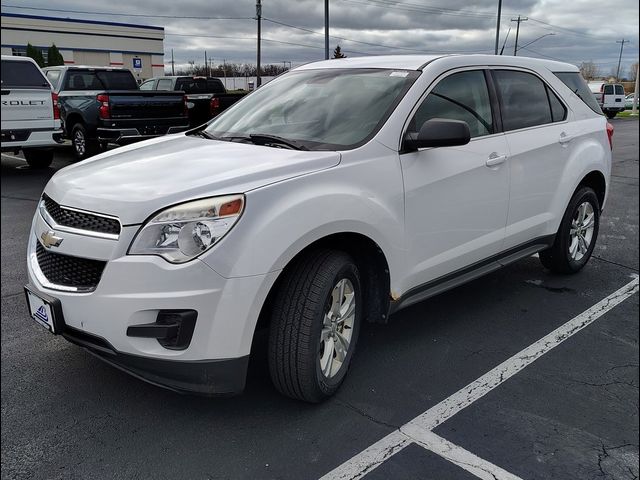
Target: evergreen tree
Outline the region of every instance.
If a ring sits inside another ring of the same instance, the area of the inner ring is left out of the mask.
[[[45,65],[44,59],[41,51],[37,48],[28,43],[27,46],[26,52],[26,56],[31,58],[35,60],[39,67],[44,67]]]
[[[62,55],[54,43],[48,48],[47,63],[48,66],[53,66],[64,65],[64,59]]]
[[[333,56],[334,59],[342,58],[346,58],[346,54],[345,56],[341,51],[341,48],[338,44],[337,47],[334,49]]]

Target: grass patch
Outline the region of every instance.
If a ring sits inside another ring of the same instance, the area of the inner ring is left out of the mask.
[[[619,112],[616,116],[616,118],[628,118],[637,119],[639,118],[638,114],[634,115],[632,115],[632,110],[629,109],[622,112]]]

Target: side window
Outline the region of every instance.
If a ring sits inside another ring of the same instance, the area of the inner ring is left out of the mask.
[[[143,82],[139,87],[140,90],[153,90],[153,85],[154,87],[155,80],[150,80]]]
[[[604,86],[604,94],[607,95],[614,94],[614,86],[610,84],[608,84]]]
[[[410,130],[418,132],[425,121],[434,118],[439,118],[465,121],[469,126],[472,138],[490,134],[494,132],[490,99],[483,70],[475,70],[456,73],[449,76],[440,81],[420,105],[410,125]]]
[[[51,70],[46,72],[46,76],[52,85],[54,89],[56,89],[60,78],[61,71],[59,70]]]
[[[624,95],[624,89],[623,85],[621,85],[617,84],[616,86],[615,84],[615,94],[618,95]]]
[[[547,88],[547,92],[551,109],[552,117],[552,122],[560,122],[566,120],[567,111],[564,105],[555,94],[548,86]]]
[[[164,91],[173,90],[172,80],[170,79],[159,79],[157,85],[156,90],[162,90]]]
[[[504,130],[509,131],[551,123],[553,120],[550,103],[547,93],[547,88],[543,81],[534,75],[525,72],[505,70],[495,70],[494,75],[497,89],[501,99],[501,110]]]

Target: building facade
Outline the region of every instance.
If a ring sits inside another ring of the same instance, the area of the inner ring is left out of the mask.
[[[48,48],[54,43],[59,49],[67,65],[83,65],[123,67],[129,68],[140,81],[164,74],[164,28],[161,27],[112,22],[5,13],[1,13],[1,50],[3,55],[25,55],[28,43],[42,50],[45,55]]]

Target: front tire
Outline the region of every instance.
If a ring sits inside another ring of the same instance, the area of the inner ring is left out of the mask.
[[[599,229],[600,209],[600,203],[593,189],[584,186],[576,192],[569,203],[552,247],[539,253],[539,258],[544,266],[555,273],[570,274],[578,272],[586,265],[594,250]]]
[[[269,366],[272,380],[277,390],[289,397],[313,403],[319,402],[333,395],[344,380],[356,347],[362,313],[362,291],[358,269],[352,258],[345,253],[333,250],[317,250],[297,260],[285,275],[276,296],[272,310],[269,346]]]
[[[49,167],[52,163],[54,155],[53,149],[23,149],[23,155],[27,163],[31,168],[36,169],[43,169]]]

